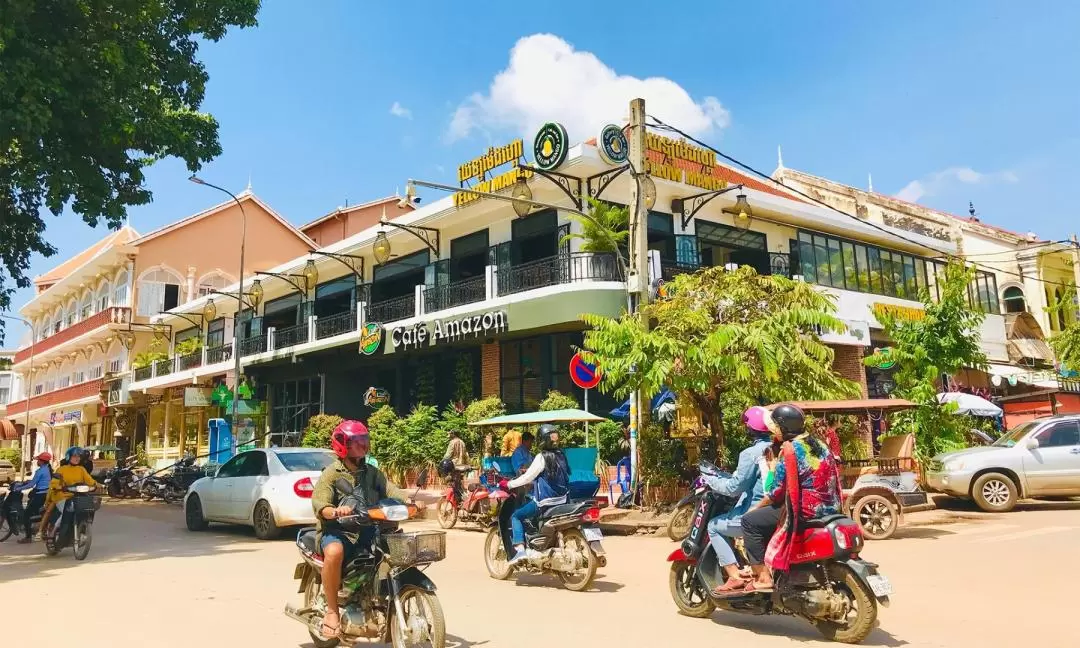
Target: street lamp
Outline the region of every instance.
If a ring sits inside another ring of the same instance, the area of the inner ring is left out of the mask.
[[[518,217],[524,217],[532,210],[532,205],[527,202],[533,200],[533,194],[524,176],[519,175],[511,191],[512,205],[514,210]]]
[[[436,260],[440,257],[440,244],[439,231],[434,228],[396,223],[387,219],[384,207],[382,216],[380,220],[380,228],[373,243],[373,256],[378,264],[383,264],[392,257],[392,248],[383,227],[392,227],[409,233],[424,243],[435,256]],[[406,200],[415,199],[415,187],[410,184],[407,188]]]
[[[232,423],[233,431],[231,452],[235,457],[237,448],[236,423],[238,400],[238,391],[241,367],[241,355],[239,351],[239,314],[243,307],[245,247],[246,239],[246,214],[242,203],[235,194],[219,186],[212,184],[192,175],[188,179],[195,183],[216,189],[230,196],[240,209],[242,216],[242,233],[240,249],[239,275],[239,283],[237,296],[238,304],[237,314],[234,323],[233,347],[234,365],[234,389],[235,393],[232,403]]]
[[[252,284],[250,293],[248,294],[251,305],[253,311],[252,315],[254,318],[254,312],[258,307],[262,300],[264,294],[264,290],[260,279],[255,279]]]
[[[373,254],[377,263],[382,264],[387,262],[391,256],[391,246],[384,230],[379,230],[373,243]]]
[[[725,213],[732,214],[735,227],[741,231],[747,231],[752,221],[753,212],[744,193],[740,192],[736,197],[736,204],[730,209],[721,210]]]
[[[35,327],[30,321],[18,316],[4,314],[0,313],[0,317],[20,322],[29,328],[31,341],[30,350],[29,364],[27,372],[26,388],[26,408],[24,422],[23,434],[29,436],[29,421],[30,407],[33,394],[33,377],[36,336]],[[19,472],[21,478],[24,473],[24,467],[26,462],[20,461],[20,465]],[[33,449],[29,450],[32,454]]]
[[[217,308],[213,298],[209,297],[203,308],[203,316],[206,321],[211,321],[217,318]]]

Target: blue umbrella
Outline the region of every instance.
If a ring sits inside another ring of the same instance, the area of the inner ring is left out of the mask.
[[[654,413],[658,409],[660,405],[666,402],[675,402],[675,395],[671,390],[665,387],[661,392],[653,397],[651,403],[651,409]],[[629,420],[630,402],[628,398],[624,403],[617,408],[611,411],[610,415],[614,418],[622,420]]]

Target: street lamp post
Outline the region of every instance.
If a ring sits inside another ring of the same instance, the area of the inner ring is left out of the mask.
[[[234,318],[233,352],[234,360],[234,394],[231,407],[232,442],[231,449],[233,457],[237,452],[237,418],[241,364],[241,356],[239,346],[240,313],[243,308],[245,247],[246,241],[246,213],[242,203],[236,195],[224,188],[205,181],[192,174],[188,179],[195,183],[216,189],[230,196],[240,209],[242,216],[242,233],[240,251],[239,274],[239,283],[237,296],[238,308]],[[252,315],[253,319],[255,315],[253,311]]]
[[[29,417],[31,401],[33,394],[33,365],[35,352],[36,332],[31,322],[21,317],[4,314],[0,314],[0,317],[21,322],[29,328],[31,341],[29,363],[25,391],[26,389],[26,409],[25,413],[23,435],[26,436],[29,434]],[[20,461],[19,471],[20,479],[24,476],[25,464],[28,462]],[[20,446],[22,441],[20,438]]]

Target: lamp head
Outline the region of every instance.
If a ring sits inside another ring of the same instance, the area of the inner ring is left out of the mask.
[[[305,265],[302,274],[306,291],[309,292],[317,285],[319,277],[319,273],[314,260],[310,258]]]
[[[524,176],[519,175],[511,190],[512,205],[515,212],[518,217],[525,217],[531,211],[533,206],[527,201],[533,200],[533,194]]]
[[[252,284],[250,293],[249,294],[252,308],[256,310],[261,302],[264,292],[260,279],[255,279]]]
[[[377,234],[373,246],[373,254],[377,263],[382,264],[388,261],[391,256],[391,246],[385,231],[380,230]]]

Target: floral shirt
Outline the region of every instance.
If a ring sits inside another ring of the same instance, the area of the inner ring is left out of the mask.
[[[805,434],[793,440],[791,444],[794,450],[802,493],[800,513],[803,519],[813,519],[837,513],[840,505],[840,493],[837,464],[834,456],[827,445],[811,435]],[[785,495],[786,466],[782,454],[775,468],[773,488],[769,498],[775,502],[782,501]]]

